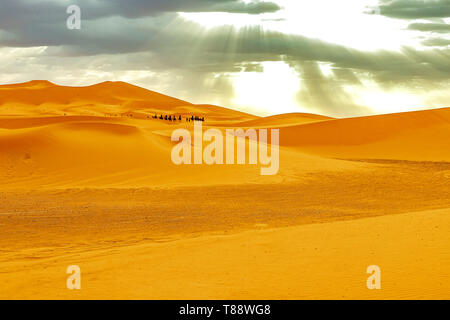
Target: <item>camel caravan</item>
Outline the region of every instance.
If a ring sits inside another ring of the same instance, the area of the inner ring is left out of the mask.
[[[156,119],[168,121],[182,121],[182,117],[180,114],[179,116],[173,115],[165,115],[163,116],[162,114],[158,116],[156,113],[155,115],[151,117],[154,119]],[[187,122],[199,121],[203,122],[205,121],[205,117],[200,117],[196,115],[192,115],[191,117],[186,117],[185,120]]]
[[[183,117],[182,115],[167,115],[159,114],[161,115],[154,114],[156,115],[151,116],[152,119],[155,119],[169,121],[173,122],[178,121],[182,121]],[[196,115],[192,115],[185,118],[186,123],[187,122],[195,122],[193,121],[205,122],[205,116],[201,117]],[[124,113],[122,114],[106,114],[103,116],[108,117],[120,117],[118,116],[125,117],[129,117],[133,118],[136,116],[132,113]],[[151,117],[147,114],[146,118],[149,119]],[[64,116],[66,116],[66,113],[64,113]],[[139,118],[139,114],[138,117],[136,118]],[[142,114],[141,117],[142,119]]]

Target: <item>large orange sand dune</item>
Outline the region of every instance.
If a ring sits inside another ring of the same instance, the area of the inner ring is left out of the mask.
[[[450,264],[446,222],[450,206],[450,108],[345,119],[306,114],[287,114],[264,118],[212,105],[197,105],[121,82],[107,82],[85,87],[59,86],[47,81],[32,81],[27,83],[0,86],[0,264],[0,298],[329,298],[448,298]],[[206,117],[204,128],[280,128],[280,169],[276,176],[261,176],[258,165],[175,166],[170,159],[172,131],[177,128],[193,129],[193,123],[151,119],[154,114]],[[365,286],[365,264],[379,264],[385,273],[384,292],[369,292]],[[78,293],[65,290],[65,265],[80,264],[84,273],[83,290]]]
[[[251,182],[270,183],[295,179],[295,175],[319,170],[356,169],[365,166],[333,159],[381,159],[431,161],[446,161],[450,159],[450,109],[445,109],[346,119],[337,119],[305,114],[291,114],[262,118],[210,105],[195,105],[121,82],[107,82],[87,87],[63,87],[44,81],[32,81],[28,83],[0,86],[0,114],[5,114],[0,119],[0,185],[14,188],[72,186],[111,186],[144,187],[167,185],[218,184]],[[176,124],[150,118],[155,114],[181,114],[185,117],[194,114],[199,114],[207,118],[206,126],[227,127],[243,127],[280,128],[281,153],[280,158],[280,171],[278,177],[262,177],[257,174],[259,168],[248,166],[223,166],[177,167],[170,162],[170,152],[173,145],[170,141],[170,133],[181,126],[192,131],[192,125],[182,121]],[[17,110],[12,111],[17,104]]]

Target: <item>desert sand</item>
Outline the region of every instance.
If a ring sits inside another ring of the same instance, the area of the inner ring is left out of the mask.
[[[122,82],[106,82],[86,87],[63,87],[44,80],[0,87],[0,299],[347,299],[450,299],[450,243],[448,239],[450,211],[450,108],[365,117],[338,119],[312,114],[287,114],[263,118],[213,105],[196,105]],[[204,128],[280,128],[280,170],[276,176],[261,176],[256,165],[217,165],[175,166],[170,159],[172,130],[194,126],[183,119],[193,114],[206,117]],[[82,272],[82,290],[66,289],[67,265],[79,265]],[[366,286],[368,265],[380,265],[382,290],[369,290]],[[170,122],[152,118],[155,114],[182,115],[183,121]]]

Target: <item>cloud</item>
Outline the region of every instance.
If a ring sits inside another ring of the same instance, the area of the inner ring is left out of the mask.
[[[372,52],[366,52],[298,35],[292,35],[274,31],[265,30],[260,26],[254,26],[237,29],[229,25],[206,30],[199,25],[182,19],[175,13],[167,13],[148,18],[126,18],[118,16],[105,17],[94,20],[83,21],[81,30],[68,30],[65,26],[66,12],[58,19],[29,23],[13,21],[12,27],[4,28],[6,22],[0,19],[0,28],[5,29],[0,35],[0,47],[24,47],[47,46],[46,54],[50,56],[81,56],[130,54],[144,52],[150,61],[135,60],[135,66],[163,70],[180,69],[200,72],[240,72],[243,68],[251,71],[252,66],[257,67],[257,63],[265,61],[314,61],[331,63],[334,68],[356,70],[368,73],[379,82],[400,82],[415,79],[438,80],[450,77],[449,49],[434,49],[421,52],[409,47],[404,47],[401,52],[383,50]],[[207,0],[159,1],[143,1],[134,0],[125,2],[127,6],[139,5],[144,13],[149,6],[160,11],[176,8],[183,4],[193,9],[202,4],[209,6],[233,5],[239,2],[234,0],[211,1]],[[6,9],[10,9],[13,2],[6,0]],[[105,4],[105,0],[94,1],[98,5]],[[112,1],[113,6],[119,5],[119,1]],[[51,7],[54,2],[47,2],[47,6]],[[13,17],[14,13],[2,15]],[[424,28],[418,24],[411,27]],[[34,11],[27,7],[29,12]]]
[[[39,22],[49,24],[53,24],[65,19],[68,5],[78,5],[81,10],[83,20],[92,20],[116,16],[127,18],[132,18],[151,17],[166,13],[185,12],[221,12],[250,14],[254,15],[279,11],[281,8],[276,3],[268,1],[256,0],[249,2],[245,2],[241,0],[129,0],[125,1],[119,0],[87,0],[57,1],[46,0],[37,2],[33,0],[2,0],[2,9],[0,12],[0,26],[12,28],[21,26],[27,23],[35,24]]]
[[[408,20],[428,20],[430,23],[416,22],[410,23],[408,26],[408,30],[419,31],[424,33],[426,39],[420,42],[424,47],[447,47],[450,42],[448,38],[442,38],[430,37],[430,34],[448,34],[450,31],[450,24],[447,24],[444,19],[450,17],[450,0],[380,0],[376,13],[380,14],[387,17]]]
[[[421,42],[424,46],[432,46],[441,47],[449,46],[450,44],[450,39],[440,38],[429,38],[431,39],[427,39]]]
[[[372,112],[369,108],[355,103],[350,93],[345,91],[340,80],[335,78],[326,77],[321,71],[317,62],[309,61],[294,64],[295,69],[299,72],[301,81],[301,88],[297,95],[297,99],[301,105],[304,105],[313,111],[320,114],[325,114],[342,117],[361,115],[366,115]]]
[[[450,24],[440,23],[413,23],[408,26],[408,30],[413,30],[426,32],[445,33],[449,33],[450,31]]]
[[[0,14],[0,49],[3,62],[8,55],[7,63],[0,67],[2,79],[19,80],[29,76],[63,81],[67,84],[77,84],[79,78],[91,83],[106,80],[118,80],[129,81],[185,99],[200,102],[213,102],[231,105],[234,93],[231,74],[242,72],[264,72],[262,62],[269,61],[284,61],[297,71],[301,89],[297,97],[298,101],[318,112],[340,116],[366,114],[368,109],[358,104],[347,90],[347,86],[365,87],[363,79],[368,79],[386,88],[401,86],[419,88],[432,87],[447,82],[450,77],[450,53],[448,40],[436,38],[423,40],[423,45],[430,47],[423,51],[406,46],[397,51],[381,50],[368,52],[303,36],[267,30],[258,25],[239,28],[224,26],[208,29],[180,17],[176,11],[195,12],[217,11],[253,14],[276,11],[280,8],[270,2],[246,2],[234,0],[112,1],[101,0],[93,1],[82,0],[76,1],[82,8],[82,30],[68,30],[65,26],[66,19],[65,2],[48,1],[37,4],[30,0],[4,0]],[[443,34],[448,24],[435,22],[431,23],[410,23],[409,29]],[[332,74],[326,76],[321,73],[320,64],[328,64]],[[394,1],[397,5],[397,16],[400,9],[406,12],[406,1]],[[14,58],[18,51],[30,54]],[[386,8],[394,9],[385,3]]]
[[[402,19],[417,19],[440,18],[450,17],[450,0],[381,0],[379,6],[380,14],[388,17]]]
[[[298,35],[292,35],[266,30],[259,26],[246,27],[238,29],[230,26],[218,27],[206,30],[197,24],[180,18],[175,14],[165,14],[153,18],[129,19],[118,17],[105,18],[85,22],[79,31],[68,30],[58,25],[36,24],[9,31],[9,37],[0,35],[0,46],[23,47],[49,46],[43,54],[48,56],[77,57],[100,55],[109,55],[114,56],[126,54],[143,53],[132,62],[124,56],[124,62],[115,64],[111,68],[120,68],[123,64],[129,68],[159,71],[178,70],[193,72],[212,73],[236,72],[259,69],[258,63],[265,61],[281,61],[292,62],[313,61],[330,63],[335,70],[352,70],[347,75],[364,72],[377,81],[388,84],[416,81],[439,81],[450,78],[450,51],[444,48],[420,51],[410,47],[403,47],[400,52],[384,50],[367,52]],[[346,71],[336,71],[343,78]]]
[[[86,0],[79,0],[81,7],[87,10],[92,10],[93,13],[92,17],[101,17],[115,15],[131,18],[150,16],[157,14],[171,12],[223,12],[234,13],[255,14],[270,13],[278,11],[281,9],[276,3],[267,1],[255,0],[249,2],[245,2],[241,0],[130,0],[126,1],[118,0],[101,0],[97,2]]]
[[[196,52],[195,59],[211,59],[211,63],[216,58],[218,63],[229,61],[228,65],[238,62],[247,61],[290,61],[294,62],[313,61],[331,63],[334,68],[357,70],[370,73],[377,81],[388,82],[408,81],[412,79],[440,80],[450,77],[450,53],[448,49],[419,51],[410,47],[404,47],[400,52],[384,50],[366,52],[298,35],[289,35],[272,31],[265,31],[257,27],[250,27],[238,30],[222,29],[217,29],[210,35],[205,35]],[[216,54],[222,51],[222,55]]]

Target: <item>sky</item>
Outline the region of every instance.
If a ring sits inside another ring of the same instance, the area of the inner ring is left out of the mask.
[[[0,84],[24,82],[31,80],[48,80],[60,85],[83,86],[105,81],[123,81],[195,103],[214,104],[263,116],[292,112],[306,112],[338,117],[348,117],[446,107],[450,106],[450,0],[165,0],[2,0],[0,14]],[[69,5],[78,5],[81,13],[81,29],[71,29],[67,27]]]

